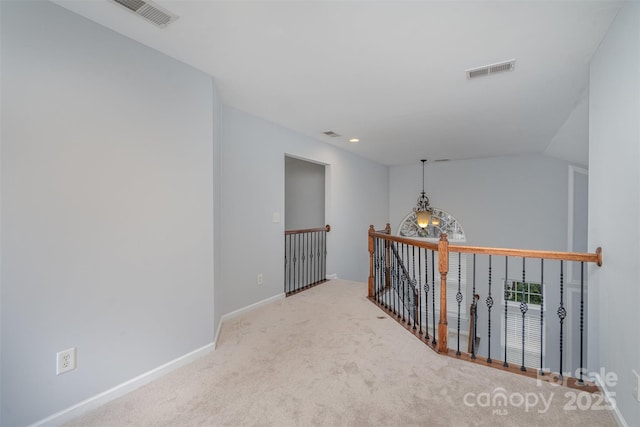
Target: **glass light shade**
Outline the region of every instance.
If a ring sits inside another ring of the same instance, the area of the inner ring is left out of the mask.
[[[429,224],[430,219],[432,214],[428,211],[418,211],[416,212],[416,216],[417,222],[419,227],[424,228],[426,228]]]
[[[434,226],[439,226],[440,224],[440,219],[438,217],[432,216],[431,220],[431,224]]]

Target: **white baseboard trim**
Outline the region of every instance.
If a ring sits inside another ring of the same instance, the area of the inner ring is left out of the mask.
[[[216,333],[214,341],[214,349],[217,348],[217,345],[223,323],[242,314],[253,310],[261,306],[266,305],[271,303],[286,298],[286,293],[282,293],[257,302],[223,315],[220,319]]]
[[[160,377],[201,357],[214,350],[214,343],[210,343],[202,347],[173,360],[101,393],[78,403],[70,407],[34,423],[29,427],[40,426],[58,426],[80,416],[132,391]]]
[[[331,280],[336,279],[338,278],[337,274],[329,274],[327,275],[326,276],[326,280]]]
[[[610,391],[607,389],[606,385],[602,380],[599,374],[594,373],[595,383],[600,389],[606,401],[613,409],[613,414],[615,419],[619,426],[624,427],[629,427],[626,421],[622,415],[616,402]]]

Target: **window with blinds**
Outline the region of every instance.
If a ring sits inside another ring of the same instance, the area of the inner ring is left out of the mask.
[[[540,355],[544,350],[541,340],[542,334],[540,321],[541,311],[542,285],[538,283],[524,282],[509,280],[503,282],[505,286],[503,296],[507,302],[507,314],[505,323],[504,312],[501,320],[502,326],[501,340],[503,352],[506,344],[507,356],[507,362],[518,365],[522,365],[523,335],[523,321],[524,323],[524,343],[525,367],[540,367]],[[527,303],[528,309],[523,319],[520,305],[523,301]],[[502,302],[504,309],[504,298]]]

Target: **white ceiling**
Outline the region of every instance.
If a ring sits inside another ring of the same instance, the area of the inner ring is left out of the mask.
[[[155,0],[181,18],[161,30],[109,0],[56,0],[62,6],[214,76],[224,103],[387,165],[410,164],[422,159],[461,159],[525,153],[548,153],[583,163],[586,158],[588,62],[621,5],[621,1],[408,1],[253,1]],[[515,71],[467,81],[464,70],[515,58]],[[321,134],[331,129],[344,137],[332,139]],[[346,142],[351,136],[362,139],[357,145]]]

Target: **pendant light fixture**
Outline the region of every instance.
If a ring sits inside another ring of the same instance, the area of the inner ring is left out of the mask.
[[[429,199],[426,195],[424,188],[424,169],[427,159],[422,159],[422,170],[423,174],[422,178],[422,185],[423,183],[422,191],[417,201],[417,205],[414,209],[416,216],[417,222],[419,227],[424,229],[428,226],[431,219],[432,211],[429,201]]]

